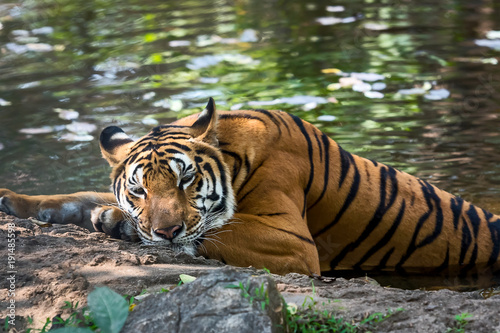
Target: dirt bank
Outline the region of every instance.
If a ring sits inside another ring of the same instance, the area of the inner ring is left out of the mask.
[[[21,333],[26,322],[19,317],[33,317],[35,327],[40,328],[46,320],[64,312],[61,308],[65,301],[78,301],[84,305],[88,293],[96,286],[106,285],[121,294],[136,295],[143,290],[154,291],[179,282],[179,274],[198,276],[223,266],[220,262],[180,254],[176,255],[165,249],[144,246],[109,239],[106,235],[89,231],[72,225],[55,225],[43,228],[27,220],[15,219],[0,212],[0,240],[2,255],[2,276],[0,286],[0,317],[5,318],[9,313],[10,300],[15,299],[16,330]],[[456,325],[455,316],[464,313],[471,313],[466,329],[472,332],[500,332],[500,317],[497,312],[500,307],[500,295],[485,299],[478,291],[461,293],[447,290],[434,291],[406,290],[379,286],[370,279],[345,279],[339,278],[332,282],[314,281],[315,289],[314,298],[318,307],[325,307],[341,316],[358,320],[370,313],[401,309],[376,327],[380,332],[443,332]],[[288,302],[302,303],[304,297],[312,294],[311,278],[297,274],[290,274],[284,277],[275,276],[278,287]],[[9,266],[8,250],[9,228],[15,232],[15,246]],[[15,297],[9,297],[10,288],[15,286]]]

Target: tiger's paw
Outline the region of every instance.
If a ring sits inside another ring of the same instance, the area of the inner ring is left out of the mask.
[[[25,200],[24,200],[22,196],[8,189],[0,188],[0,211],[5,213],[11,215],[21,218],[25,218],[29,217],[29,214],[26,214],[29,209],[28,205],[30,204]]]
[[[91,219],[93,226],[96,231],[103,232],[114,238],[134,242],[141,241],[136,231],[132,221],[128,221],[121,210],[112,206],[101,206],[93,209],[91,213]]]

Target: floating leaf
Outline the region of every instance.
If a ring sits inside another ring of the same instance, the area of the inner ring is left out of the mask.
[[[197,279],[196,278],[196,277],[191,276],[186,274],[180,274],[179,277],[181,281],[185,284],[187,284],[192,282]]]
[[[314,102],[310,102],[308,103],[307,103],[301,108],[305,111],[309,111],[317,107],[318,105],[318,103]]]
[[[216,65],[223,61],[242,65],[253,64],[257,64],[260,62],[255,60],[251,57],[246,55],[238,54],[221,54],[217,55],[204,55],[206,56],[192,58],[190,62],[185,66],[192,70],[196,70],[205,68]]]
[[[328,12],[341,12],[345,11],[345,7],[343,6],[327,6],[326,9]]]
[[[342,88],[342,85],[339,83],[332,83],[327,86],[327,89],[331,91],[338,90]]]
[[[286,97],[280,98],[269,101],[252,101],[248,102],[248,105],[253,106],[261,106],[281,104],[300,105],[305,105],[309,103],[325,104],[329,102],[325,98],[321,97],[310,96],[304,95],[296,95],[298,96]]]
[[[385,30],[389,28],[389,26],[383,23],[378,23],[368,22],[364,24],[364,28],[370,30],[378,31]]]
[[[357,83],[352,86],[352,90],[354,91],[361,92],[366,92],[371,90],[371,85],[367,83],[363,82],[359,82],[361,83]]]
[[[337,17],[321,17],[316,19],[316,21],[322,25],[328,26],[329,25],[333,25],[343,23],[351,23],[356,21],[356,18],[354,17],[339,18]]]
[[[159,121],[153,118],[149,117],[144,117],[146,118],[143,118],[141,122],[146,125],[157,126],[159,123]]]
[[[171,100],[170,103],[170,109],[175,112],[181,111],[183,107],[183,102],[180,100]]]
[[[45,134],[53,132],[53,127],[49,126],[42,126],[44,127],[34,128],[25,128],[18,131],[21,132],[19,133],[32,135],[37,134]]]
[[[337,118],[333,115],[320,115],[322,116],[318,116],[317,119],[318,121],[322,121],[329,122],[333,121]]]
[[[80,113],[72,109],[68,109],[54,108],[54,111],[58,113],[59,118],[66,120],[73,120],[78,118]]]
[[[53,46],[49,44],[43,43],[28,43],[27,45],[26,43],[27,50],[37,52],[48,52],[53,51]]]
[[[199,79],[201,83],[210,84],[214,84],[219,82],[219,78],[215,77],[200,77]]]
[[[364,83],[361,80],[353,77],[343,77],[339,79],[339,83],[341,86],[342,87],[350,87],[356,84]]]
[[[376,82],[372,84],[372,90],[373,90],[377,91],[385,89],[388,86],[385,83],[381,82]]]
[[[422,95],[426,93],[427,91],[423,88],[413,88],[409,89],[404,89],[398,90],[397,94],[398,93],[404,95]]]
[[[142,98],[144,99],[142,100],[149,100],[153,98],[156,94],[155,92],[147,92],[149,93],[145,93]]]
[[[86,142],[94,140],[94,138],[92,135],[86,134],[66,133],[60,136],[60,140],[72,142]]]
[[[448,98],[450,96],[450,92],[446,89],[442,88],[443,89],[438,89],[429,91],[428,94],[424,95],[424,98],[430,100],[440,100]]]
[[[364,91],[364,96],[368,98],[375,99],[379,99],[384,97],[384,94],[380,92],[376,91],[366,91],[365,93]]]
[[[70,131],[74,133],[81,134],[91,133],[97,129],[97,126],[93,124],[84,122],[73,122],[70,124],[66,125],[66,128]]]
[[[350,74],[351,77],[364,81],[366,81],[370,82],[384,80],[385,78],[385,76],[379,74],[373,73],[357,73],[355,72]]]
[[[52,34],[54,32],[54,28],[47,26],[45,27],[37,28],[32,30],[32,33],[35,34],[39,34],[43,35]]]
[[[321,72],[325,74],[338,74],[342,73],[342,70],[335,68],[325,68],[327,69],[322,69]]]
[[[177,40],[175,41],[170,41],[169,44],[170,47],[183,47],[190,46],[191,44],[191,42],[186,40]]]
[[[239,38],[241,42],[246,42],[250,43],[253,42],[257,42],[258,40],[257,34],[256,30],[252,29],[245,29]]]
[[[1,98],[0,99],[0,106],[10,106],[12,103]]]
[[[489,39],[500,39],[500,31],[496,31],[492,30],[493,31],[489,31],[486,33],[486,37]]]
[[[104,333],[119,333],[127,318],[129,310],[129,307],[125,299],[120,295],[106,287],[98,287],[88,295],[88,305],[93,315],[94,320],[96,324],[101,330]]]
[[[500,51],[500,39],[495,39],[491,40],[487,39],[481,39],[479,40],[475,40],[475,44],[479,46],[486,47],[499,51]]]

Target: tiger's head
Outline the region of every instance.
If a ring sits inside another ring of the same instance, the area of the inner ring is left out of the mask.
[[[134,142],[123,130],[115,126],[105,128],[100,137],[100,145],[103,156],[113,168],[111,175],[112,187],[120,208],[128,215],[142,241],[147,244],[169,245],[176,250],[194,254],[206,234],[219,228],[231,218],[234,212],[235,204],[230,175],[218,147],[217,132],[217,114],[214,101],[211,97],[206,107],[199,115],[192,125],[167,125],[155,127],[147,135]]]

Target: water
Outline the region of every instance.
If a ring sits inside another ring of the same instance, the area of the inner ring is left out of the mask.
[[[97,139],[100,130],[110,124],[120,125],[132,136],[142,136],[153,126],[200,110],[209,96],[214,97],[220,109],[243,108],[275,108],[294,113],[322,128],[349,151],[393,166],[418,176],[496,213],[500,213],[500,138],[499,134],[500,50],[500,1],[338,1],[265,1],[61,0],[25,0],[0,5],[0,186],[30,194],[64,193],[85,190],[107,191],[109,169],[100,156]]]

